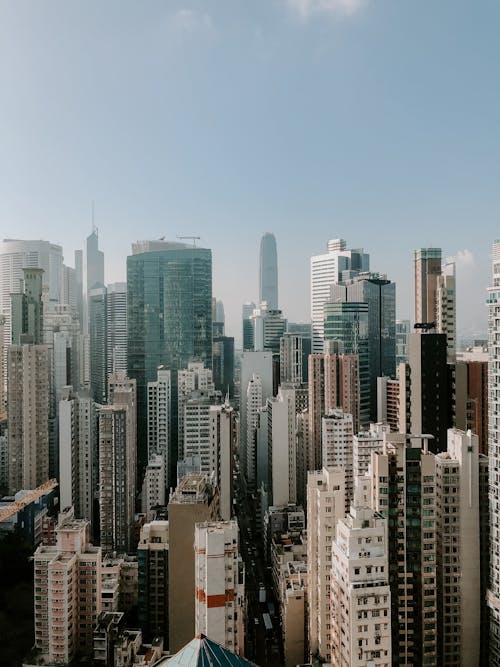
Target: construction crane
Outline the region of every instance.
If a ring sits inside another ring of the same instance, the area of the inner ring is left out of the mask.
[[[177,236],[176,238],[180,239],[181,240],[185,240],[187,239],[192,241],[193,242],[193,246],[196,247],[196,240],[200,240],[202,238],[198,236]]]
[[[30,491],[19,500],[10,504],[4,509],[0,511],[0,523],[16,514],[27,506],[45,495],[58,486],[58,482],[57,479],[52,479]]]

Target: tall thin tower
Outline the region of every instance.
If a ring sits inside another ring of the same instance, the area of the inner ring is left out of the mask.
[[[259,302],[267,301],[269,310],[278,310],[278,270],[276,240],[274,234],[266,232],[262,237],[260,247],[259,289]]]
[[[497,388],[500,375],[500,240],[496,240],[493,245],[492,252],[492,285],[488,290],[488,337],[489,341],[488,386],[488,444],[489,466],[489,501],[490,523],[490,586],[487,597],[488,605],[490,609],[490,665],[500,664],[500,479],[497,472],[500,459],[500,421],[497,415],[500,407],[500,396]]]

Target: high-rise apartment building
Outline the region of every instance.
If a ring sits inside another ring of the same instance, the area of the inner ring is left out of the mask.
[[[156,637],[163,637],[165,647],[169,644],[168,631],[169,627],[168,608],[168,576],[169,554],[169,522],[164,520],[155,520],[145,524],[141,528],[137,554],[138,564],[138,618],[141,629],[146,639],[150,640]]]
[[[138,470],[143,470],[147,462],[147,383],[156,379],[157,367],[164,365],[172,371],[172,455],[169,461],[169,479],[175,479],[177,459],[177,371],[186,367],[191,360],[198,358],[207,368],[211,368],[212,350],[212,259],[210,250],[179,243],[171,243],[163,241],[146,241],[133,244],[132,253],[127,259],[127,315],[128,337],[127,360],[129,377],[136,379],[137,385],[138,429]]]
[[[319,353],[323,351],[324,329],[324,314],[323,310],[324,304],[330,301],[331,293],[331,286],[343,278],[343,274],[350,277],[361,271],[364,272],[369,271],[369,255],[364,253],[363,249],[347,250],[345,240],[341,239],[328,240],[327,253],[311,257],[310,273],[311,301],[312,341],[312,353]]]
[[[259,376],[254,374],[248,384],[245,404],[243,408],[246,410],[246,433],[242,433],[239,438],[245,438],[246,442],[246,463],[247,481],[250,489],[254,490],[256,485],[257,471],[257,429],[259,422],[259,412],[263,406],[262,389],[262,382]]]
[[[49,479],[49,360],[47,347],[43,345],[11,345],[8,350],[8,416],[9,488],[11,493],[24,489],[33,489]]]
[[[165,477],[166,489],[174,485],[174,481],[169,477],[169,462],[171,443],[171,371],[162,366],[157,369],[157,380],[148,382],[147,389],[147,429],[148,461],[154,454],[162,457],[165,470]]]
[[[297,451],[296,447],[297,427],[297,415],[307,407],[308,393],[307,388],[295,388],[283,386],[279,388],[277,397],[267,399],[267,406],[268,423],[269,499],[270,505],[281,506],[296,502],[297,494]]]
[[[490,612],[490,664],[500,664],[500,476],[496,473],[500,463],[500,397],[497,387],[500,377],[500,239],[493,243],[492,254],[492,282],[488,292],[487,302],[488,306],[488,347],[489,351],[488,372],[488,441],[489,475],[490,533],[490,581],[488,595],[488,604]]]
[[[102,563],[101,548],[90,545],[90,525],[88,521],[75,519],[72,508],[68,509],[60,514],[56,531],[56,544],[52,546],[39,546],[34,555],[35,633],[35,646],[42,658],[51,664],[69,664],[78,652],[88,653],[92,651],[93,630],[101,609],[101,571]]]
[[[168,587],[169,605],[169,648],[171,653],[175,653],[195,635],[195,553],[193,547],[195,532],[195,523],[219,520],[219,498],[217,490],[203,475],[193,474],[183,478],[170,498],[168,507],[169,525],[169,583]]]
[[[354,483],[356,483],[357,478],[368,473],[371,460],[371,455],[372,451],[382,450],[384,434],[390,432],[390,428],[388,424],[384,423],[371,423],[368,430],[359,432],[353,435],[353,473]]]
[[[311,655],[327,662],[331,662],[332,656],[331,629],[332,622],[331,599],[332,545],[338,520],[345,515],[345,491],[344,472],[339,468],[332,468],[308,473],[307,484],[307,560],[309,567],[309,579],[307,588],[308,602],[308,628],[309,650]]]
[[[43,272],[43,268],[23,268],[23,278],[21,282],[21,288],[19,292],[11,294],[11,311],[12,343],[19,345],[24,343],[37,344],[43,344]]]
[[[115,282],[107,285],[106,292],[106,337],[107,349],[106,353],[107,359],[107,373],[108,377],[113,373],[127,373],[127,284],[123,282]]]
[[[152,454],[149,459],[144,476],[141,498],[142,504],[142,511],[150,522],[154,517],[156,508],[165,506],[167,497],[166,494],[165,469],[164,461],[162,456],[158,454]]]
[[[195,558],[195,635],[203,634],[241,656],[244,652],[245,596],[243,563],[239,554],[239,546],[238,525],[236,521],[199,522],[195,526],[194,542]]]
[[[345,477],[345,504],[346,514],[348,514],[351,502],[353,499],[354,483],[353,476],[353,424],[352,415],[346,413],[339,409],[332,409],[326,415],[322,417],[322,467],[328,469],[334,467],[339,467],[344,471]]]
[[[372,453],[371,472],[372,508],[386,517],[388,522],[389,570],[392,604],[392,654],[393,664],[411,666],[438,665],[438,615],[437,562],[438,551],[436,517],[436,460],[434,454],[428,450],[427,441],[421,446],[422,436],[411,436],[385,433],[383,449]]]
[[[211,405],[209,409],[210,437],[210,474],[214,476],[214,480],[219,490],[220,508],[220,517],[227,522],[234,514],[233,507],[233,458],[235,434],[235,420],[234,411],[229,402],[219,405]]]
[[[331,664],[336,667],[364,667],[368,665],[375,667],[385,667],[391,664],[391,595],[389,583],[388,541],[387,520],[379,513],[372,510],[370,506],[369,480],[365,480],[359,484],[364,492],[356,489],[354,501],[347,516],[338,520],[332,547],[331,602]]]
[[[107,327],[106,306],[107,300],[106,287],[103,285],[93,287],[88,291],[87,296],[88,324],[90,371],[90,385],[93,398],[100,403],[106,403],[108,390],[107,347]]]
[[[123,375],[117,374],[110,377],[110,399],[113,403],[99,408],[99,493],[101,545],[105,553],[109,551],[128,552],[133,546],[133,526],[135,507],[136,483],[136,382]]]
[[[396,369],[400,363],[408,363],[408,338],[411,332],[410,320],[396,320],[395,327],[396,353]]]
[[[276,242],[274,234],[270,233],[266,233],[261,237],[260,250],[259,277],[259,302],[266,301],[270,310],[278,310],[278,268]]]

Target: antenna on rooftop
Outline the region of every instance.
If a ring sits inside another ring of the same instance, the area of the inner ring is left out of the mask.
[[[195,246],[196,248],[196,240],[200,240],[202,238],[198,236],[177,236],[178,239],[183,240],[187,240],[185,239],[192,240],[194,248]]]

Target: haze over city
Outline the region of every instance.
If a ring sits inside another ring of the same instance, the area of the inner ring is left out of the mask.
[[[3,238],[43,238],[63,245],[67,264],[91,228],[91,202],[95,200],[95,218],[106,259],[106,281],[125,280],[125,258],[136,239],[200,235],[199,245],[213,249],[214,295],[224,301],[228,333],[240,339],[241,301],[257,299],[258,243],[265,230],[277,237],[281,305],[290,320],[309,320],[309,257],[323,251],[328,238],[345,237],[350,247],[364,247],[371,255],[372,270],[384,272],[397,284],[398,317],[412,316],[412,250],[425,246],[443,247],[443,255],[457,258],[458,332],[463,335],[484,332],[486,324],[485,296],[491,240],[497,236],[500,129],[499,57],[497,31],[500,15],[499,3],[442,1],[423,11],[420,3],[376,2],[369,0],[184,1],[139,3],[129,2],[46,3],[4,2],[0,4],[0,117],[2,124],[0,171],[0,215]]]

